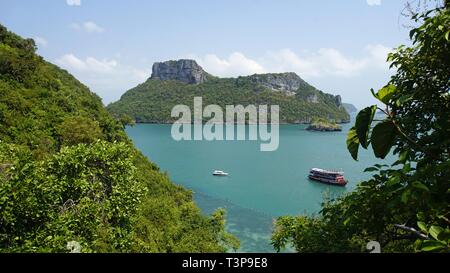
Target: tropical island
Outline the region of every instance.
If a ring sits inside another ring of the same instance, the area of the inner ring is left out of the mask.
[[[318,118],[314,117],[311,122],[311,123],[306,129],[306,130],[311,131],[342,131],[342,127],[334,122],[324,118]]]
[[[192,110],[194,96],[201,96],[204,104],[215,104],[225,108],[226,105],[279,105],[280,111],[280,123],[309,124],[313,117],[331,118],[338,123],[346,123],[350,121],[350,117],[343,105],[341,96],[324,93],[306,82],[295,73],[279,73],[257,74],[249,76],[242,76],[235,78],[219,78],[208,73],[194,60],[180,60],[155,63],[152,68],[152,75],[147,81],[125,92],[119,101],[112,103],[107,106],[108,111],[116,117],[129,116],[138,123],[173,123],[177,119],[171,116],[171,111],[174,106],[180,104],[188,105]]]

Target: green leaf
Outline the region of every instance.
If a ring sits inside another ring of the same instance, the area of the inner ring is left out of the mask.
[[[392,167],[403,164],[400,160],[396,160],[395,162],[391,164],[391,168]]]
[[[355,126],[358,138],[359,138],[359,142],[363,148],[367,149],[368,143],[368,138],[369,132],[377,107],[378,106],[374,105],[365,108],[359,112],[356,118]]]
[[[428,192],[429,192],[429,188],[425,185],[422,183],[418,181],[414,181],[412,184],[413,187],[424,190]]]
[[[438,226],[431,226],[429,230],[429,234],[435,239],[438,240],[438,237],[440,233],[444,231],[444,229]]]
[[[446,229],[438,234],[438,240],[441,241],[446,241],[450,240],[450,229],[446,228],[448,229]]]
[[[392,186],[398,184],[400,181],[400,177],[398,176],[392,176],[392,178],[391,176],[387,182],[387,186]]]
[[[378,99],[378,97],[373,88],[371,88],[370,91],[375,98]]]
[[[446,32],[445,35],[445,39],[448,41],[450,41],[450,30]]]
[[[411,194],[411,191],[410,190],[406,190],[402,193],[401,197],[401,201],[406,204],[408,201]]]
[[[377,124],[373,129],[371,136],[371,143],[376,157],[384,159],[389,152],[394,142],[396,135],[396,129],[394,125],[391,121],[387,120]]]
[[[377,98],[382,102],[386,104],[388,104],[394,94],[396,90],[396,88],[394,85],[390,84],[380,89],[377,94]]]
[[[354,160],[357,160],[358,154],[359,145],[359,141],[355,127],[352,127],[349,131],[347,136],[346,145],[347,143],[347,148],[351,155]]]
[[[407,161],[405,160],[407,160],[409,155],[409,151],[407,150],[405,150],[401,152],[399,156],[399,161],[403,163]]]
[[[348,225],[348,224],[351,220],[350,216],[349,218],[345,219],[343,223],[344,226]]]
[[[418,30],[416,29],[412,29],[409,34],[410,39],[412,39],[414,35]]]
[[[402,169],[403,172],[406,173],[410,172],[411,170],[411,164],[409,163],[406,164],[405,163]]]
[[[418,222],[417,223],[418,226],[422,232],[428,233],[428,230],[426,224],[423,222],[420,221]]]
[[[441,243],[438,241],[431,240],[427,240],[422,243],[422,247],[421,250],[427,252],[435,251],[445,249],[446,246]]]
[[[365,169],[364,172],[371,172],[378,171],[378,168],[376,167],[369,167]]]
[[[412,95],[405,95],[401,96],[396,102],[396,105],[399,107],[403,105],[406,101],[407,102],[412,99]]]

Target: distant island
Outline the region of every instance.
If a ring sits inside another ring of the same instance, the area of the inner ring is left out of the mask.
[[[152,68],[152,75],[147,81],[126,92],[119,100],[107,106],[110,113],[119,118],[125,115],[130,117],[138,123],[172,123],[178,119],[171,117],[171,111],[174,105],[183,104],[192,108],[194,97],[201,96],[204,104],[216,104],[224,108],[227,105],[280,105],[280,123],[308,124],[312,121],[312,117],[319,117],[332,119],[339,123],[345,123],[350,121],[350,116],[343,105],[341,96],[324,93],[311,85],[292,72],[281,73],[256,74],[249,76],[242,76],[235,78],[219,78],[208,73],[193,60],[180,60],[155,63]]]
[[[324,118],[313,118],[311,123],[306,129],[306,130],[313,131],[342,131],[342,130],[341,126],[331,121]]]
[[[342,105],[346,110],[349,113],[355,113],[359,110],[352,104],[348,103],[342,103]]]

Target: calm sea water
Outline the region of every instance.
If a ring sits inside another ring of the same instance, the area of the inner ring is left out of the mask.
[[[127,133],[132,139],[137,147],[151,160],[168,172],[173,181],[195,191],[196,202],[203,211],[208,214],[218,207],[227,208],[227,229],[241,240],[241,252],[273,252],[270,242],[273,220],[280,215],[313,214],[319,212],[324,196],[335,197],[353,189],[358,182],[370,176],[362,171],[367,167],[376,163],[385,163],[375,159],[370,151],[360,151],[359,162],[354,161],[347,151],[345,141],[347,132],[353,123],[343,124],[343,132],[311,132],[305,130],[306,125],[281,125],[279,149],[273,152],[260,152],[260,141],[174,141],[171,136],[171,125],[141,124],[127,128]],[[345,187],[337,187],[310,181],[306,178],[309,170],[314,167],[329,169],[343,170],[350,183]],[[211,174],[215,169],[229,172],[229,177],[216,177]]]

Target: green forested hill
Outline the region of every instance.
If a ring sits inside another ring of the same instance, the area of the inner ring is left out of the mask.
[[[333,120],[337,122],[349,122],[349,116],[340,101],[340,97],[324,93],[309,85],[293,73],[282,73],[280,74],[265,74],[234,78],[225,78],[209,77],[207,81],[199,84],[191,84],[173,80],[163,80],[152,78],[125,93],[119,101],[108,105],[107,109],[114,115],[118,117],[125,114],[133,118],[136,122],[169,123],[178,119],[170,116],[172,107],[179,104],[188,105],[192,110],[194,96],[201,96],[203,100],[203,105],[216,104],[225,109],[225,105],[280,105],[280,123],[309,123],[313,117],[320,117]],[[281,77],[287,82],[295,80],[300,82],[297,89],[291,89],[294,91],[275,91],[260,82],[279,81]],[[293,74],[296,79],[290,79]]]
[[[103,106],[100,98],[67,72],[47,62],[35,53],[36,47],[33,40],[19,37],[0,25],[0,252],[68,252],[68,244],[80,244],[82,252],[222,252],[232,245],[236,247],[237,241],[224,231],[224,212],[219,210],[210,217],[203,216],[192,200],[192,192],[172,183],[166,175],[134,148],[124,132],[124,125],[110,116]]]

